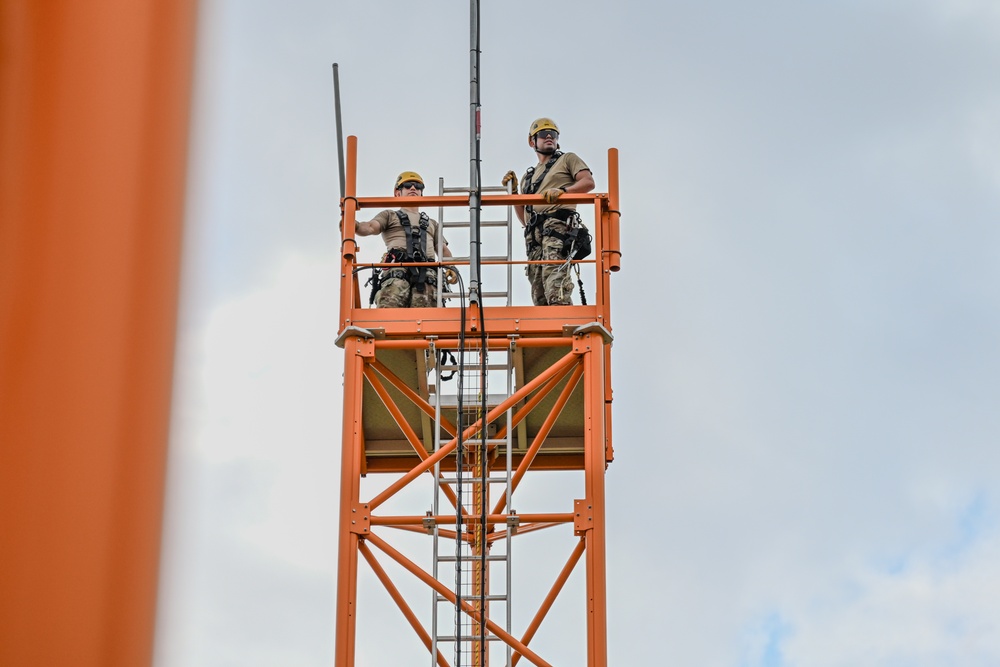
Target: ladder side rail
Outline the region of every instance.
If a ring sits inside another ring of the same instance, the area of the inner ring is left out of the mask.
[[[508,262],[506,268],[507,291],[508,295],[507,302],[507,306],[513,305],[513,262],[512,264],[513,256],[513,207],[509,204],[506,208],[507,234],[507,254]]]
[[[512,630],[513,590],[513,524],[508,520],[505,530],[505,557],[507,602],[506,607],[506,622],[505,629],[510,634]],[[504,492],[508,514],[512,514],[512,484],[514,429],[509,427],[512,422],[514,410],[514,405],[507,410],[506,421],[508,425],[505,436],[506,442],[506,458],[505,462],[506,476],[506,482]],[[515,352],[516,338],[509,338],[509,344],[507,356],[507,395],[512,395],[514,390],[515,376]],[[510,645],[506,645],[506,666],[511,667],[513,654]],[[508,280],[510,280],[510,268],[508,268]]]
[[[444,242],[444,218],[445,210],[443,206],[439,206],[437,219],[440,233],[437,236],[437,241],[435,251],[435,255],[438,260],[443,262],[445,258],[443,254]],[[443,290],[444,284],[443,271],[439,268],[436,272],[436,285],[437,289],[436,294],[437,307],[441,308],[444,304]],[[439,177],[438,182],[438,192],[439,196],[444,196],[444,181],[443,177]]]

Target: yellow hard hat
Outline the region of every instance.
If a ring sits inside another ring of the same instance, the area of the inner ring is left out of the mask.
[[[421,185],[425,185],[423,180],[419,174],[413,171],[405,171],[400,173],[396,180],[394,190],[399,188],[402,183],[410,181],[415,181],[420,183]]]
[[[533,137],[537,133],[542,130],[551,129],[558,133],[559,131],[558,127],[552,119],[544,117],[535,120],[531,125],[529,131],[529,139]]]

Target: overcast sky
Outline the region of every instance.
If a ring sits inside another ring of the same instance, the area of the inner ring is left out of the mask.
[[[1000,664],[1000,8],[996,0],[735,0],[620,2],[511,0],[482,8],[483,181],[489,184],[534,162],[524,137],[533,118],[550,115],[561,125],[561,144],[592,166],[599,191],[607,191],[607,148],[620,149],[622,270],[613,276],[614,461],[607,473],[610,664],[716,667],[969,667]],[[430,181],[466,186],[469,168],[469,6],[467,2],[201,0],[181,315],[156,667],[332,665],[343,351],[336,348],[339,196],[331,63],[340,63],[345,133],[359,136],[359,194],[387,196],[397,173],[414,168]],[[360,648],[359,666],[425,664],[388,643]],[[386,597],[371,578],[362,579],[363,595]],[[553,663],[568,667],[576,657],[558,654]],[[362,248],[373,261],[378,239]]]

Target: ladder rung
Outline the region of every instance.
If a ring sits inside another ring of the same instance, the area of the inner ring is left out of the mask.
[[[507,189],[506,186],[501,185],[499,186],[480,186],[479,190],[483,192],[490,192],[507,193]],[[446,193],[470,193],[471,189],[467,187],[460,187],[457,186],[453,187],[445,187],[442,191]]]
[[[507,561],[507,554],[496,554],[498,555],[491,554],[486,557],[486,561]],[[440,562],[455,562],[460,559],[455,556],[440,556],[436,559]],[[469,555],[467,556],[463,556],[461,560],[466,561],[477,561],[482,560],[482,555]]]
[[[507,602],[507,596],[503,595],[489,595],[485,596],[486,602]],[[478,601],[482,598],[479,596],[463,597],[462,600],[469,601]],[[438,602],[450,602],[450,600],[442,595],[438,594],[437,599]]]
[[[479,483],[483,480],[478,477],[463,477],[462,481],[464,485]],[[507,478],[495,478],[491,477],[486,479],[488,484],[505,484],[508,482]],[[457,484],[457,478],[441,478],[441,483],[453,484]]]
[[[457,394],[440,395],[436,395],[442,407],[452,409],[457,408]],[[508,398],[508,395],[496,393],[487,395],[487,405],[489,409],[498,405]],[[481,400],[477,397],[472,397],[466,396],[465,398],[470,400],[463,400],[464,409],[472,410],[479,406]]]
[[[486,438],[486,442],[487,446],[503,445],[508,442],[506,438]],[[484,440],[480,437],[463,438],[463,444],[481,444]],[[468,476],[463,475],[463,479]]]
[[[441,636],[437,637],[437,641],[441,643],[450,643],[455,642],[455,638],[453,634],[450,636]],[[461,641],[465,642],[468,641],[473,641],[482,640],[483,638],[478,635],[471,635],[465,636],[461,636]],[[498,641],[500,638],[493,635],[487,635],[484,641]]]
[[[506,220],[480,220],[480,227],[501,227],[508,226],[509,222]],[[469,221],[447,221],[443,224],[445,228],[466,228],[470,226]]]
[[[479,295],[484,298],[501,298],[510,296],[508,292],[494,291],[496,292],[483,292]],[[463,292],[446,292],[441,295],[443,299],[454,299],[462,297],[467,297],[467,293]]]
[[[438,365],[436,369],[446,371],[459,370],[459,365],[455,364],[447,364],[445,365]],[[487,370],[508,370],[508,364],[487,364]],[[481,365],[477,363],[471,363],[464,366],[465,370],[481,370]]]
[[[505,255],[491,255],[489,256],[481,256],[480,260],[487,261],[511,261],[511,258]],[[446,260],[458,262],[471,260],[469,256],[454,255]]]

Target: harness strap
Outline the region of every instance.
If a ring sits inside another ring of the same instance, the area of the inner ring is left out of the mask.
[[[532,180],[535,171],[535,167],[529,167],[526,172],[522,184],[522,194],[535,194],[538,188],[544,180],[548,172],[555,163],[563,154],[561,151],[555,151],[546,163],[541,175],[536,181]],[[533,206],[530,205],[525,207],[529,215],[534,216]]]
[[[413,228],[406,213],[400,208],[396,213],[404,230],[407,240],[406,261],[421,262],[427,261],[427,232],[429,224],[429,218],[426,213],[420,212],[418,228]],[[408,277],[411,284],[418,292],[424,292],[427,279],[427,267],[408,267]]]
[[[559,220],[563,222],[570,222],[573,218],[578,216],[578,213],[572,209],[556,209],[556,210],[544,213],[532,214],[535,219],[531,224],[534,224],[538,221],[543,221],[550,218]]]
[[[561,232],[551,228],[543,228],[542,237],[552,237],[560,240],[563,244],[563,252],[568,255],[572,253],[580,232],[581,225],[578,214],[574,211],[566,211],[569,215],[557,218],[569,224],[567,232]],[[556,218],[556,216],[544,216]]]

